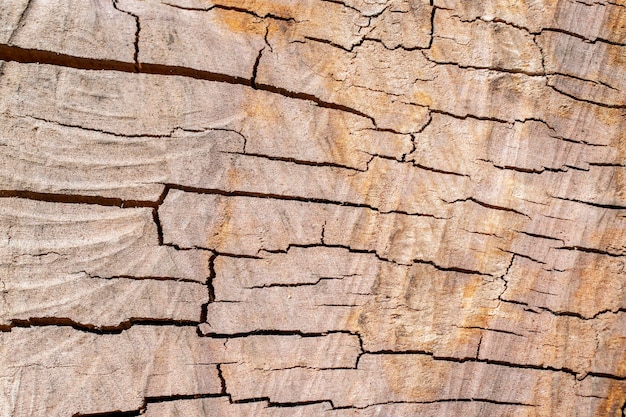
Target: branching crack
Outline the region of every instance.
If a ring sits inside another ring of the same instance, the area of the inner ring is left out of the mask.
[[[133,63],[120,61],[80,57],[43,50],[24,48],[4,44],[0,44],[0,60],[24,63],[35,63],[53,65],[84,70],[102,70],[170,76],[178,76],[207,81],[252,87],[251,79],[227,74],[185,67],[151,63],[143,63],[138,67]],[[285,88],[255,82],[256,89],[269,92],[289,98],[310,102],[322,108],[326,108],[344,112],[368,119],[376,126],[374,118],[354,108],[341,104],[326,101],[312,94],[301,92],[292,91]]]
[[[446,398],[429,401],[391,401],[371,404],[361,407],[350,406],[338,407],[334,408],[337,410],[344,409],[354,409],[361,410],[373,407],[378,407],[382,405],[403,404],[435,404],[439,403],[462,402],[471,402],[486,403],[498,405],[507,405],[527,407],[537,407],[537,405],[533,404],[517,402],[500,401],[486,398],[475,398]]]
[[[257,89],[256,81],[258,69],[259,67],[263,52],[265,49],[265,47],[260,49],[253,66],[251,79],[250,82],[251,86],[253,89]]]
[[[292,195],[286,195],[266,193],[262,193],[247,191],[227,191],[219,189],[213,189],[184,186],[176,184],[164,184],[169,189],[174,189],[186,192],[200,194],[211,194],[234,197],[244,197],[281,200],[296,201],[307,203],[321,204],[361,208],[368,209],[383,214],[393,214],[410,216],[427,217],[443,220],[446,218],[441,218],[429,213],[410,212],[399,210],[390,210],[384,211],[374,206],[362,203],[354,203],[343,201],[315,198],[310,198]]]
[[[598,203],[576,199],[572,199],[558,196],[551,195],[550,197],[561,200],[566,201],[574,202],[600,208],[616,210],[626,210],[626,206],[611,204],[606,204]]]

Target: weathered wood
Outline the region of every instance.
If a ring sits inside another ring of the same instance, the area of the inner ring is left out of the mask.
[[[0,8],[0,416],[146,415],[151,416],[536,416],[622,416],[626,411],[626,5],[623,0],[458,1],[454,0],[249,0],[114,0],[82,1],[6,0]]]

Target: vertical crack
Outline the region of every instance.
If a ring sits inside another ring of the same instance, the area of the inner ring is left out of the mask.
[[[218,376],[219,380],[220,378],[221,388],[221,395],[230,397],[229,398],[229,402],[233,403],[232,402],[232,400],[227,392],[226,382],[221,368],[221,364],[216,364]]]
[[[503,275],[499,277],[503,282],[504,286],[500,294],[499,294],[497,299],[500,301],[507,301],[502,299],[502,297],[507,290],[508,288],[508,281],[505,277],[508,275],[513,264],[516,256],[517,254],[513,253],[509,264],[506,270]]]
[[[208,278],[206,284],[208,288],[209,298],[209,303],[215,302],[215,292],[213,282],[216,276],[215,267],[215,260],[218,255],[214,254],[209,258],[209,271],[210,273]]]
[[[215,301],[215,291],[213,281],[216,275],[215,268],[215,260],[218,255],[213,253],[208,260],[209,276],[207,277],[205,285],[207,286],[208,296],[208,301],[202,305],[201,310],[200,319],[200,323],[206,323],[208,318],[208,305]],[[199,336],[203,336],[198,327],[197,331]]]
[[[478,360],[479,358],[481,346],[483,339],[483,332],[481,332],[480,338],[478,343],[477,348],[475,359]]]
[[[164,246],[163,229],[160,221],[158,212],[158,208],[154,208],[152,212],[153,219],[156,225],[157,232],[158,236],[158,240],[159,246]]]
[[[139,62],[139,41],[141,28],[140,23],[139,16],[133,13],[119,8],[118,5],[118,0],[113,0],[113,7],[117,10],[134,18],[136,27],[135,31],[134,46],[134,51],[133,60],[135,67],[135,72],[139,73],[141,69],[141,65]]]
[[[268,23],[265,29],[266,29],[264,37],[264,41],[268,48],[269,48],[270,52],[273,52],[273,49],[268,39],[269,33],[269,29],[270,23]]]
[[[168,193],[170,188],[166,185],[161,195],[155,204],[152,211],[153,220],[156,226],[159,246],[164,246],[164,241],[163,230],[162,225],[160,221],[158,210],[160,206],[164,201]],[[124,206],[122,203],[122,207]]]
[[[436,7],[434,4],[434,0],[430,0],[430,6],[432,7],[431,14],[430,22],[431,24],[431,34],[428,46],[424,49],[431,49],[433,42],[435,34],[435,30],[434,26]]]
[[[256,81],[258,69],[262,55],[262,54],[266,47],[262,47],[264,48],[260,49],[253,66],[252,72],[252,76],[250,82],[250,84],[253,89],[257,89]]]

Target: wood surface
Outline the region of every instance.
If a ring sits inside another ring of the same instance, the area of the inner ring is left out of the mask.
[[[622,0],[91,0],[4,0],[0,1],[0,416],[325,416],[332,417],[469,416],[626,416],[626,2]]]

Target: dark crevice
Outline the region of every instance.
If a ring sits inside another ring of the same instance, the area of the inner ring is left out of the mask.
[[[213,5],[208,7],[203,8],[199,7],[188,7],[180,5],[169,3],[162,3],[165,5],[174,8],[182,10],[191,11],[196,11],[207,12],[215,8],[217,6]]]
[[[554,32],[564,34],[573,37],[577,38],[587,43],[594,44],[597,42],[605,43],[610,45],[624,47],[626,44],[616,42],[603,38],[589,39],[580,34],[563,29],[559,28],[542,28],[539,33],[548,32]]]
[[[86,274],[89,278],[98,279],[110,280],[121,279],[125,279],[141,281],[142,280],[165,281],[171,281],[178,282],[191,283],[201,285],[205,285],[197,280],[186,278],[181,278],[165,276],[143,276],[125,275],[105,276],[93,275],[85,271],[80,271]]]
[[[314,400],[308,401],[286,402],[275,402],[271,401],[269,397],[254,397],[252,398],[245,398],[231,401],[232,404],[242,404],[262,402],[267,403],[267,408],[292,408],[325,403],[329,404],[331,409],[334,409],[334,406],[331,400]]]
[[[339,0],[321,0],[321,2],[324,2],[337,4],[342,6],[346,8],[357,12],[358,13],[363,15],[364,14],[360,10],[353,6],[347,4]]]
[[[169,132],[161,134],[149,133],[139,133],[127,134],[99,128],[88,127],[75,124],[61,122],[31,115],[24,116],[17,116],[18,118],[31,119],[63,127],[74,129],[78,129],[84,131],[100,133],[107,135],[111,135],[123,138],[154,138],[158,139],[167,138],[173,138],[176,132],[195,133],[200,133],[220,131],[234,133],[238,135],[242,138],[244,147],[245,150],[246,137],[238,131],[233,129],[221,127],[214,127],[199,129],[194,129],[179,127],[172,128]]]
[[[248,289],[252,289],[279,288],[294,288],[306,286],[314,286],[318,285],[321,281],[338,280],[345,278],[343,277],[319,277],[316,281],[310,282],[288,283],[274,283],[262,285],[258,285],[246,287],[242,287]],[[355,274],[351,276],[356,276]]]
[[[499,277],[503,282],[503,288],[499,295],[498,295],[497,299],[502,302],[506,302],[508,301],[502,298],[504,294],[508,289],[508,281],[506,278],[510,271],[512,267],[515,260],[516,254],[514,253],[511,258],[505,272]],[[528,305],[525,303],[519,303],[521,304]],[[517,305],[517,302],[513,302],[516,303]]]
[[[470,362],[483,363],[507,367],[511,368],[526,369],[566,373],[575,376],[581,375],[568,368],[557,368],[546,366],[527,364],[522,364],[496,360],[486,359],[479,359],[472,357],[459,358],[455,357],[438,356],[432,352],[417,350],[406,350],[402,351],[386,350],[379,351],[365,351],[364,354],[373,355],[426,355],[433,358],[433,360],[460,363]],[[624,379],[614,375],[603,375],[603,377],[613,379]]]
[[[210,251],[214,253],[219,256],[226,257],[238,258],[249,259],[263,259],[262,257],[253,255],[242,254],[238,254],[226,252],[216,251],[218,250],[211,249]],[[207,250],[204,248],[199,248],[199,247],[196,249],[203,249]]]
[[[421,164],[413,162],[412,165],[418,168],[429,171],[433,172],[447,175],[451,175],[463,177],[470,177],[469,175],[465,174],[458,173],[456,172],[443,170],[431,167],[425,166]]]
[[[430,20],[431,30],[429,42],[426,48],[426,49],[431,50],[435,35],[435,15],[437,8],[434,4],[434,0],[430,0],[428,4],[432,7],[431,12]]]
[[[260,14],[254,11],[247,9],[239,7],[232,6],[228,6],[216,4],[211,8],[219,9],[227,11],[233,11],[250,15],[257,18],[262,19],[268,18],[288,22],[299,22],[295,18],[291,17],[285,17],[270,13]]]
[[[370,120],[375,127],[376,123],[374,118],[356,109],[341,104],[328,102],[321,99],[311,94],[300,92],[294,92],[284,88],[265,84],[256,84],[257,89],[274,93],[283,96],[312,102],[322,108],[326,108],[340,111],[353,114]]]
[[[475,197],[470,197],[463,199],[459,199],[451,201],[441,200],[447,203],[451,204],[459,202],[463,202],[470,201],[483,207],[496,210],[510,212],[526,217],[530,220],[532,218],[528,215],[512,208],[500,206],[495,205],[483,202],[474,198]]]
[[[617,376],[612,374],[596,372],[589,372],[588,371],[587,376],[599,378],[603,378],[615,380],[626,381],[626,376]]]
[[[536,169],[526,168],[508,165],[499,165],[487,160],[483,159],[478,159],[485,162],[491,162],[493,167],[497,169],[504,170],[509,170],[523,173],[534,174],[541,174],[545,172],[567,172],[567,170],[563,169],[544,167],[540,169]]]
[[[261,48],[263,49],[260,49],[253,66],[251,80],[250,79],[250,84],[253,89],[257,89],[256,81],[257,77],[258,70],[262,56],[263,52],[265,48]]]
[[[207,322],[208,314],[208,304],[215,302],[216,297],[215,294],[214,284],[214,280],[216,276],[215,265],[215,260],[218,255],[214,253],[209,257],[208,263],[209,275],[206,280],[206,284],[208,293],[208,302],[202,305],[201,310],[200,322],[204,323]]]
[[[455,327],[463,329],[472,329],[486,331],[500,333],[512,335],[520,337],[525,337],[524,335],[510,331],[498,329],[487,328],[476,326],[455,326]],[[482,336],[481,339],[482,341]]]
[[[439,265],[434,262],[420,259],[414,259],[412,262],[415,264],[424,264],[429,265],[440,271],[455,272],[459,273],[476,275],[487,276],[494,276],[491,274],[485,273],[477,270],[473,270],[464,268],[451,266],[452,267],[444,267]]]
[[[626,109],[626,105],[619,105],[609,104],[591,100],[578,97],[559,88],[554,85],[549,83],[549,78],[546,83],[546,86],[558,93],[568,97],[576,101],[582,102],[601,107],[615,109]]]
[[[402,162],[408,162],[407,160],[408,156],[414,153],[417,149],[416,139],[415,134],[410,134],[411,142],[411,149],[407,152],[406,152],[402,155],[401,156],[399,161]],[[420,132],[424,130],[432,121],[432,117],[430,113],[430,112],[428,113],[429,119],[425,125],[420,129]]]
[[[20,190],[0,190],[0,198],[19,198],[38,201],[59,203],[82,204],[90,204],[104,206],[111,206],[123,208],[157,208],[158,202],[143,200],[123,200],[119,198],[81,195],[39,192]]]
[[[218,377],[220,381],[221,389],[221,394],[222,396],[227,395],[229,396],[229,401],[232,402],[230,396],[227,391],[226,381],[223,375],[223,372],[221,368],[221,364],[216,365]]]
[[[477,17],[469,20],[458,19],[462,22],[469,23],[477,21],[482,21],[488,23],[500,23],[528,33],[528,34],[538,36],[543,34],[543,32],[554,32],[563,34],[577,38],[587,43],[594,44],[598,42],[610,44],[616,46],[626,46],[626,44],[624,44],[603,38],[597,38],[593,39],[587,38],[580,34],[557,27],[553,27],[543,28],[538,31],[534,31],[529,28],[497,17],[487,20],[481,17]],[[538,45],[536,41],[534,43]],[[613,3],[607,2],[609,4]]]
[[[554,249],[559,250],[565,250],[578,251],[587,253],[591,253],[613,257],[625,257],[626,255],[625,253],[615,253],[595,248],[591,248],[579,246],[563,246],[559,247],[555,247]]]
[[[280,16],[270,13],[260,14],[252,10],[247,9],[243,8],[218,4],[214,4],[208,7],[203,8],[199,7],[189,7],[168,3],[163,3],[167,6],[183,10],[190,11],[194,11],[207,12],[216,9],[220,10],[231,11],[247,14],[259,19],[263,19],[268,18],[276,20],[291,22],[298,22],[292,17],[286,17]]]
[[[187,394],[164,396],[159,396],[145,397],[143,405],[138,410],[122,411],[119,410],[99,413],[76,413],[71,417],[115,417],[138,416],[145,414],[148,405],[153,404],[185,400],[194,400],[208,398],[221,398],[226,396],[222,394],[217,394],[210,393],[206,394]]]
[[[475,359],[478,359],[480,355],[480,350],[481,348],[484,335],[481,332],[480,337],[477,346],[476,352]]]
[[[313,166],[318,167],[327,167],[344,169],[361,172],[366,172],[366,169],[359,169],[349,166],[328,162],[321,162],[295,159],[295,158],[267,155],[255,153],[237,152],[224,152],[222,153],[241,155],[241,156],[259,158],[275,161],[287,162],[296,164],[297,165]]]
[[[292,408],[312,405],[321,404],[328,404],[331,409],[335,409],[333,402],[329,399],[324,400],[313,400],[307,401],[285,402],[280,402],[268,401],[268,408]],[[336,369],[338,368],[333,368]]]
[[[139,416],[143,413],[144,409],[143,407],[137,410],[123,411],[117,410],[113,411],[97,413],[76,413],[71,416],[74,417],[130,417]]]
[[[206,284],[208,288],[209,296],[209,303],[215,301],[215,291],[213,283],[216,276],[215,265],[215,260],[217,257],[217,255],[214,255],[209,258],[209,265],[208,265],[210,273],[209,277],[207,279]]]
[[[432,109],[431,107],[430,111],[431,113],[444,115],[460,120],[464,120],[469,119],[485,121],[491,121],[505,124],[509,125],[514,122],[503,119],[501,119],[494,117],[483,116],[471,115],[472,114],[460,115],[456,114],[446,111],[438,109]]]
[[[158,208],[155,207],[152,211],[152,216],[156,227],[158,242],[159,246],[163,246],[164,244],[163,228],[159,217]]]
[[[545,75],[552,76],[560,76],[566,78],[575,79],[575,80],[596,85],[605,87],[615,91],[620,91],[620,90],[614,87],[609,84],[599,80],[595,80],[587,79],[571,74],[561,73],[548,73]]]
[[[626,168],[626,164],[615,163],[605,162],[591,162],[587,165],[601,167],[609,167],[622,168]]]
[[[517,256],[521,258],[527,259],[533,262],[538,263],[544,265],[547,263],[542,261],[535,259],[527,255],[522,254],[504,249],[500,248],[497,248],[503,252],[511,254]]]
[[[434,218],[444,220],[432,214],[426,213],[409,212],[405,211],[397,210],[382,211],[377,207],[366,204],[316,198],[309,198],[297,196],[293,196],[267,193],[262,193],[247,191],[227,191],[219,189],[184,186],[176,184],[164,184],[170,189],[174,189],[190,193],[215,195],[219,195],[231,197],[243,197],[294,201],[308,203],[321,204],[350,207],[363,208],[368,209],[383,214],[393,214]]]
[[[346,334],[359,337],[361,336],[356,333],[343,330],[331,330],[324,332],[303,332],[299,330],[281,330],[261,329],[247,332],[227,333],[205,333],[200,336],[219,339],[242,338],[253,336],[299,336],[305,338],[323,337],[332,334]]]
[[[51,326],[70,327],[76,330],[91,333],[103,335],[104,334],[119,334],[135,325],[154,326],[168,326],[185,327],[198,326],[200,322],[188,320],[156,319],[152,318],[131,318],[114,326],[98,326],[87,323],[81,323],[66,317],[33,317],[26,319],[15,319],[11,320],[9,325],[0,325],[0,332],[9,332],[14,328],[46,327]]]
[[[212,393],[205,394],[184,394],[180,395],[160,396],[145,397],[145,401],[146,405],[151,404],[169,402],[183,400],[189,400],[209,398],[219,398],[226,397],[226,395],[219,393],[218,394]]]
[[[42,50],[32,49],[0,44],[0,60],[22,63],[35,63],[53,65],[84,70],[102,70],[159,75],[172,76],[178,76],[207,81],[252,87],[251,80],[247,78],[186,67],[149,63],[140,63],[139,68],[133,63],[121,61],[81,57]],[[291,91],[287,89],[271,85],[255,83],[256,89],[273,93],[289,98],[311,102],[320,107],[350,113],[368,119],[375,126],[374,118],[356,109],[340,104],[325,101],[311,94]]]
[[[503,302],[527,307],[523,310],[538,314],[544,312],[559,317],[571,317],[586,321],[597,319],[600,316],[606,314],[617,314],[626,312],[626,309],[621,308],[615,309],[606,309],[597,312],[591,316],[586,316],[576,312],[556,310],[553,310],[547,307],[534,305],[532,306],[528,303],[512,299],[506,299],[500,298],[504,292],[504,290],[498,299]],[[551,294],[531,289],[528,291],[533,291],[545,294]],[[506,279],[504,283],[507,283]]]
[[[331,41],[331,40],[314,37],[308,36],[304,36],[304,39],[314,42],[321,43],[337,48],[345,52],[352,53],[354,49],[362,45],[366,39],[365,37],[360,39],[357,43],[351,45],[349,48]]]
[[[272,253],[288,253],[291,248],[314,248],[318,247],[333,248],[342,249],[346,250],[350,253],[365,254],[369,254],[374,256],[380,261],[402,266],[409,266],[412,264],[404,264],[382,256],[374,250],[362,249],[356,249],[351,247],[347,245],[335,244],[325,244],[316,243],[314,244],[289,244],[285,250],[264,250],[265,252]]]

